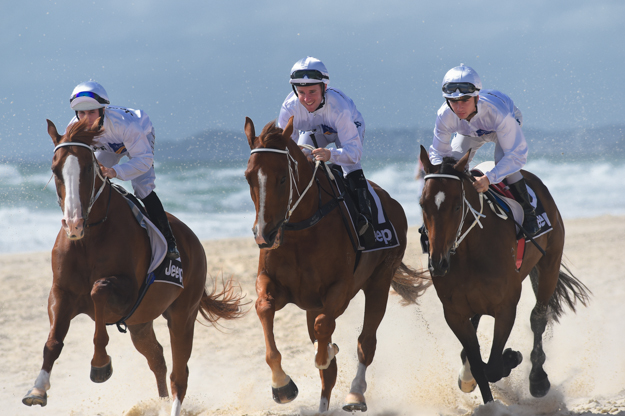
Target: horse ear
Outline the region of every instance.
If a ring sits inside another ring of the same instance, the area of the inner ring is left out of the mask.
[[[291,116],[283,132],[283,136],[287,138],[289,138],[292,136],[293,130],[293,124],[294,116]]]
[[[252,121],[249,117],[246,117],[245,126],[245,133],[247,137],[250,148],[252,149],[256,148],[254,144],[256,140],[255,130],[254,125]]]
[[[58,134],[56,127],[53,122],[48,119],[46,119],[48,127],[47,129],[50,136],[55,146],[58,145],[60,140],[62,136]]]
[[[468,162],[470,154],[472,149],[469,149],[462,158],[458,161],[454,167],[454,169],[460,172],[464,172],[466,166]]]
[[[431,164],[427,150],[425,149],[423,145],[421,145],[420,148],[420,160],[423,166],[425,173],[431,173],[432,169],[432,164]]]

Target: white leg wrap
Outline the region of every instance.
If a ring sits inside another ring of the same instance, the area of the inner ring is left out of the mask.
[[[470,365],[467,358],[464,363],[459,372],[458,381],[459,387],[463,392],[468,393],[472,392],[476,387],[477,384],[471,372]]]
[[[337,345],[333,343],[331,343],[327,344],[328,355],[328,359],[326,363],[322,365],[318,365],[316,359],[316,358],[318,351],[318,343],[316,340],[314,344],[315,352],[315,365],[318,369],[323,370],[327,369],[329,366],[332,360],[336,355],[339,351],[339,349]]]
[[[359,363],[357,369],[357,374],[352,382],[350,392],[353,393],[364,395],[367,387],[366,378],[366,367],[363,363]]]
[[[181,404],[180,400],[176,397],[173,402],[171,412],[171,416],[180,416],[181,408]]]
[[[35,382],[34,387],[45,392],[45,391],[49,390],[51,386],[50,383],[50,373],[44,370],[41,370]]]
[[[319,413],[324,413],[328,411],[329,405],[328,400],[325,398],[321,398],[319,408]]]

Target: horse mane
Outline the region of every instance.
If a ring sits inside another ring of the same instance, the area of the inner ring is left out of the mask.
[[[275,120],[273,120],[265,125],[259,137],[261,144],[266,148],[280,148],[284,145],[282,136],[283,129],[277,126]]]
[[[70,125],[66,133],[63,137],[62,142],[78,142],[83,143],[91,146],[95,138],[103,133],[103,129],[95,130],[96,129],[91,130],[91,126],[89,124],[87,119],[84,119]]]
[[[441,174],[445,174],[457,176],[462,179],[468,177],[467,172],[461,172],[457,171],[454,167],[458,162],[456,158],[449,156],[443,158],[442,163],[438,167],[438,171],[437,173]]]

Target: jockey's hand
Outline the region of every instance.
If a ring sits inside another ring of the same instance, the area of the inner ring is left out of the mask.
[[[108,168],[100,164],[100,168],[104,177],[111,179],[117,177],[116,171],[114,169],[110,168]]]
[[[315,160],[317,160],[325,162],[329,161],[331,157],[331,152],[329,149],[321,148],[317,148],[312,151],[313,157],[314,155]]]
[[[473,184],[473,188],[474,187],[476,191],[481,193],[486,192],[489,188],[490,182],[487,176],[485,174],[484,176],[478,177]]]

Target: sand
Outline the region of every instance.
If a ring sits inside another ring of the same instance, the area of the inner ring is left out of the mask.
[[[625,217],[602,216],[597,218],[568,220],[565,254],[572,272],[594,292],[589,308],[581,307],[576,314],[567,312],[560,323],[549,327],[545,338],[546,368],[552,384],[551,392],[543,399],[532,398],[528,392],[529,357],[532,343],[529,316],[534,300],[529,281],[525,281],[515,326],[507,345],[521,351],[526,359],[508,378],[492,385],[495,402],[482,406],[479,391],[467,394],[460,392],[456,383],[460,362],[460,345],[445,323],[440,303],[433,287],[424,295],[419,306],[401,307],[396,296],[391,297],[386,315],[378,332],[377,354],[367,373],[368,389],[366,394],[369,410],[365,415],[564,415],[625,414],[625,345],[623,333],[625,314],[625,284],[621,264],[625,234]],[[63,352],[53,368],[47,406],[28,408],[20,401],[35,381],[42,363],[42,350],[48,334],[47,298],[52,278],[49,253],[0,254],[0,415],[169,415],[171,403],[157,398],[156,384],[144,358],[134,350],[129,336],[109,327],[110,342],[108,348],[114,368],[113,378],[102,384],[91,383],[89,376],[94,326],[89,317],[79,316],[72,322]],[[225,323],[222,330],[197,324],[193,353],[189,365],[190,372],[189,387],[183,406],[183,415],[311,415],[317,412],[320,390],[318,371],[313,366],[313,348],[308,339],[304,312],[290,304],[276,315],[276,339],[283,358],[283,366],[299,387],[299,397],[292,403],[280,406],[272,401],[270,390],[270,371],[264,360],[265,350],[261,326],[253,309],[242,319]],[[209,265],[210,281],[233,275],[250,301],[256,300],[254,286],[259,251],[251,238],[204,241]],[[328,415],[342,415],[341,405],[356,371],[356,341],[363,316],[363,297],[358,295],[343,316],[338,319],[334,340],[342,348],[337,357],[339,372]],[[417,228],[409,230],[409,244],[404,262],[416,268],[424,267],[426,259],[420,252]],[[165,350],[165,357],[171,369],[169,336],[164,319],[159,317],[155,322],[156,334]],[[483,350],[487,355],[492,332],[492,318],[484,317],[479,332]]]

